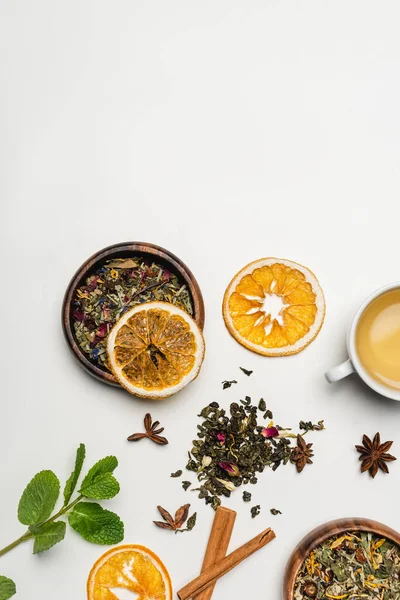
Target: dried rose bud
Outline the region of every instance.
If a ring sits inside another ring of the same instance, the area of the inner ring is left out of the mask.
[[[238,466],[231,462],[221,462],[217,464],[219,465],[218,466],[224,470],[232,476],[238,476],[240,473]]]
[[[221,445],[225,444],[226,438],[226,436],[224,432],[219,432],[216,434],[216,438],[221,444]]]
[[[309,582],[305,582],[303,591],[306,596],[310,598],[316,598],[318,592],[318,588],[316,584],[312,581],[307,581]]]
[[[279,436],[279,432],[277,428],[273,426],[273,427],[264,428],[261,430],[261,434],[266,438],[270,438],[277,437]]]

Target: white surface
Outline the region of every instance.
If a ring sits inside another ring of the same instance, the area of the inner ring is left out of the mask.
[[[266,398],[280,425],[296,425],[299,419],[326,419],[327,432],[313,434],[315,461],[300,477],[291,466],[264,475],[253,489],[253,502],[262,504],[262,514],[253,521],[239,491],[227,505],[240,510],[232,541],[232,549],[271,524],[278,539],[219,582],[214,599],[258,597],[278,600],[285,562],[294,544],[312,527],[331,518],[357,515],[375,518],[399,529],[398,496],[400,461],[390,465],[391,475],[361,476],[355,447],[364,432],[395,440],[392,452],[400,456],[400,403],[378,398],[353,377],[330,387],[323,372],[345,358],[345,332],[352,313],[369,292],[399,277],[398,232],[399,212],[400,89],[398,79],[400,48],[398,33],[400,6],[396,0],[220,1],[114,1],[0,0],[1,227],[2,402],[1,427],[1,546],[23,533],[15,514],[20,494],[32,475],[43,468],[54,469],[62,480],[68,476],[77,444],[87,443],[88,464],[111,452],[120,458],[121,495],[107,504],[126,521],[126,542],[146,544],[168,563],[176,591],[199,571],[213,515],[194,494],[184,493],[168,473],[182,467],[197,424],[196,412],[212,399],[226,404],[246,394]],[[93,252],[115,241],[150,240],[175,252],[192,268],[203,290],[207,312],[206,330],[207,354],[201,376],[178,396],[161,404],[135,400],[126,393],[95,382],[75,364],[62,338],[59,311],[64,290],[75,269]],[[287,257],[310,267],[317,275],[326,294],[328,317],[317,340],[299,356],[269,359],[249,353],[228,335],[220,313],[223,291],[233,274],[251,260],[267,255]],[[0,572],[16,579],[20,599],[84,600],[86,575],[103,548],[87,544],[70,530],[65,541],[41,557],[33,557],[27,543],[1,559]],[[200,515],[196,530],[177,537],[152,526],[158,502],[172,510],[189,499]],[[128,444],[125,437],[139,428],[148,409],[161,421],[171,442],[166,449],[148,443]],[[237,377],[239,385],[222,392],[220,381]],[[239,365],[255,370],[249,379],[238,371]],[[271,517],[269,507],[281,508],[283,516]]]

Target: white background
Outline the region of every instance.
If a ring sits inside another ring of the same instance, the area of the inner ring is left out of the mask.
[[[119,457],[120,495],[106,504],[125,520],[126,542],[148,545],[167,563],[176,590],[198,574],[214,513],[168,474],[184,466],[200,408],[214,399],[225,406],[245,395],[265,398],[281,425],[295,427],[300,419],[326,419],[327,431],[313,434],[315,463],[298,476],[293,466],[265,472],[253,491],[253,504],[262,504],[262,514],[253,521],[239,491],[226,504],[239,511],[231,545],[233,549],[269,525],[276,529],[277,539],[218,583],[214,600],[262,597],[279,600],[285,562],[297,541],[314,526],[334,517],[369,516],[399,529],[398,497],[400,462],[390,464],[391,475],[361,476],[354,444],[380,429],[383,439],[394,439],[393,453],[400,455],[400,406],[370,392],[354,377],[330,387],[323,378],[324,370],[345,359],[345,331],[352,313],[367,294],[399,276],[399,111],[400,7],[397,0],[286,0],[169,0],[69,0],[0,0],[0,51],[1,351],[0,481],[1,489],[0,547],[24,532],[15,515],[21,491],[34,473],[45,468],[53,469],[63,481],[69,474],[78,442],[87,443],[88,464],[111,452]],[[131,240],[151,241],[172,250],[190,266],[202,287],[206,306],[207,356],[199,379],[177,396],[160,404],[140,401],[92,379],[74,361],[63,340],[60,323],[61,299],[72,273],[90,255],[108,244]],[[231,276],[245,264],[262,256],[284,257],[307,265],[316,273],[327,296],[327,318],[318,339],[306,350],[295,357],[267,359],[248,352],[230,337],[221,318],[221,298]],[[29,543],[1,558],[0,572],[16,580],[20,599],[84,600],[87,573],[104,548],[86,543],[70,529],[64,542],[40,557],[32,557]],[[198,512],[198,526],[189,534],[175,536],[153,527],[157,503],[173,510],[188,500]],[[125,437],[139,429],[148,409],[165,426],[170,445],[162,449],[146,441],[129,445]],[[221,380],[236,378],[239,385],[222,392]],[[239,365],[255,371],[249,379],[238,370]],[[282,509],[283,516],[271,517],[270,507]]]

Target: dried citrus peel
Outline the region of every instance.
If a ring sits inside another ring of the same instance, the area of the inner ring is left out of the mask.
[[[143,600],[172,600],[172,586],[169,574],[165,566],[156,554],[147,548],[139,545],[126,545],[113,548],[101,556],[94,565],[89,575],[87,583],[87,600],[114,600],[118,597],[118,590],[128,590],[135,593]]]
[[[325,313],[325,302],[323,292],[315,275],[307,268],[292,261],[274,258],[264,258],[251,263],[238,272],[230,283],[225,293],[223,303],[223,314],[226,325],[233,337],[250,350],[268,356],[277,356],[297,353],[308,345],[317,335],[322,325]]]
[[[197,376],[203,360],[205,347],[203,336],[197,324],[186,312],[174,305],[164,302],[152,302],[137,306],[126,312],[116,323],[108,336],[107,345],[108,363],[111,370],[121,385],[131,393],[141,397],[163,399],[179,391]]]

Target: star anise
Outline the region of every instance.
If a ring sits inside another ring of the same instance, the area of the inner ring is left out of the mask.
[[[386,463],[397,459],[395,457],[387,452],[391,447],[393,443],[391,440],[381,444],[379,431],[377,432],[372,440],[364,434],[363,437],[363,444],[355,446],[360,455],[359,460],[362,461],[361,468],[361,472],[369,471],[370,475],[374,478],[379,470],[380,469],[386,473],[390,473]]]
[[[297,471],[300,473],[304,468],[308,464],[312,464],[311,457],[314,455],[311,449],[313,444],[311,443],[307,444],[304,439],[302,435],[298,434],[297,437],[297,446],[293,450],[290,459],[292,463],[296,464]]]
[[[159,421],[152,422],[152,418],[150,413],[146,413],[144,420],[145,432],[143,433],[135,433],[128,437],[128,441],[139,441],[140,439],[147,438],[155,443],[160,445],[164,445],[168,444],[168,440],[164,437],[160,435],[158,435],[164,431],[164,427],[158,428]]]
[[[188,519],[190,504],[186,504],[177,509],[174,519],[172,516],[167,510],[160,506],[156,506],[161,515],[164,521],[152,521],[156,526],[161,528],[171,530],[176,532],[190,531],[195,526],[196,520],[196,512]],[[187,520],[187,525],[186,529],[182,530],[182,526],[184,525]]]

